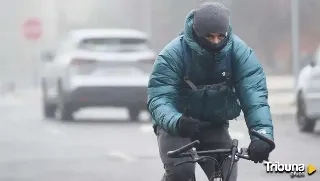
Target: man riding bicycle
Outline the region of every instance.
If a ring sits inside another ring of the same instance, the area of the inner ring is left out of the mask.
[[[190,12],[187,16],[184,31],[163,49],[156,60],[148,83],[148,108],[152,116],[154,129],[157,136],[160,155],[165,171],[162,181],[184,181],[191,180],[194,176],[195,164],[189,163],[174,167],[174,164],[192,158],[168,158],[167,152],[181,147],[189,143],[193,140],[200,140],[201,145],[196,150],[204,150],[226,148],[230,148],[232,144],[228,129],[230,120],[237,118],[242,109],[248,129],[255,129],[273,141],[273,125],[267,99],[268,95],[264,71],[253,51],[238,37],[232,33],[232,27],[230,22],[229,11],[225,6],[217,2],[206,2]],[[250,135],[251,142],[248,149],[250,157],[255,163],[261,163],[268,158],[272,149],[270,145],[254,136]],[[213,162],[199,164],[210,179],[213,172]],[[235,165],[229,181],[235,181],[237,177],[237,166]],[[222,166],[223,172],[228,171]]]

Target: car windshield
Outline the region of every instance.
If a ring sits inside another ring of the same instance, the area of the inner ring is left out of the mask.
[[[100,52],[132,52],[144,50],[149,47],[146,39],[138,38],[88,38],[83,40],[79,43],[79,44],[78,48],[84,50]]]

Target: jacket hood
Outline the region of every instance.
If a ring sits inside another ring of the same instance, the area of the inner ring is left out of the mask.
[[[207,51],[199,46],[196,42],[193,36],[193,29],[194,11],[196,10],[191,10],[193,11],[190,11],[186,18],[184,28],[184,37],[187,43],[190,47],[190,48],[198,53],[198,54],[203,55],[209,54],[211,53]],[[224,53],[228,51],[229,50],[231,46],[232,40],[231,35],[232,37],[232,29],[231,22],[229,23],[228,38],[228,42],[226,46],[220,51],[220,53]]]

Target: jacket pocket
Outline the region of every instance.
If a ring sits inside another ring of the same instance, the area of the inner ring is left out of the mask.
[[[200,117],[202,113],[203,107],[203,100],[205,93],[205,89],[199,89],[195,91],[195,90],[188,89],[184,89],[180,97],[180,104],[183,110],[182,110],[183,112],[187,110],[188,115],[194,117]]]
[[[227,88],[222,84],[218,84],[220,85],[214,85],[208,86],[206,91],[207,95],[207,97],[205,101],[205,109],[204,107],[205,114],[205,118],[209,120],[215,120],[217,121],[224,120],[226,116],[225,108],[226,106],[225,104],[227,96]]]
[[[207,92],[208,96],[206,100],[205,113],[206,111],[206,119],[220,121],[232,120],[239,116],[241,111],[240,106],[237,100],[237,97],[227,85],[226,83],[220,83],[222,84],[214,85],[207,89]]]

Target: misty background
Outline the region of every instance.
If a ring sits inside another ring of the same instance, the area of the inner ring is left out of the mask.
[[[69,30],[80,28],[131,28],[141,30],[149,34],[151,47],[158,53],[172,39],[183,30],[186,14],[203,1],[197,0],[190,1],[182,0],[163,0],[159,1],[143,0],[119,0],[115,1],[107,0],[70,0],[66,1],[58,0],[1,0],[2,4],[0,12],[1,27],[0,42],[0,57],[1,61],[0,72],[0,84],[13,81],[18,88],[34,84],[41,69],[40,54],[46,50],[53,50],[58,46],[60,41]],[[222,0],[230,9],[232,16],[232,21],[234,33],[244,40],[247,44],[253,48],[268,74],[292,74],[291,31],[291,1],[285,0]],[[301,57],[315,51],[320,39],[320,25],[317,17],[320,17],[320,0],[304,0],[299,2],[300,38],[300,51]],[[42,34],[38,40],[29,40],[24,37],[23,30],[23,23],[30,18],[38,18],[41,22]],[[302,66],[309,62],[304,62],[302,57],[300,61]]]

